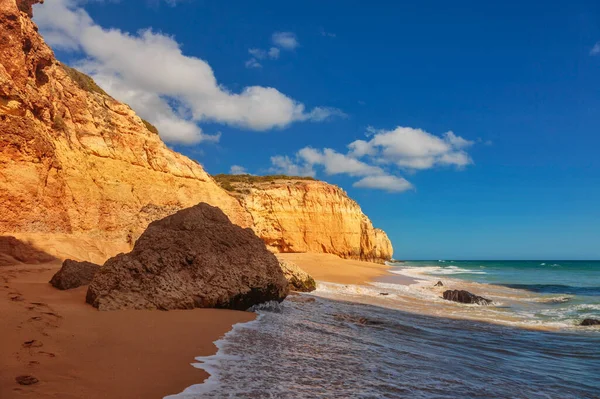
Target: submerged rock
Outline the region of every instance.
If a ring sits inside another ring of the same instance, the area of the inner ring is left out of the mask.
[[[473,294],[467,291],[461,290],[448,290],[443,293],[443,298],[447,300],[462,303],[469,304],[488,305],[492,303],[492,301],[488,299]]]
[[[307,273],[295,264],[289,261],[279,260],[279,264],[283,273],[289,284],[289,289],[293,291],[304,292],[310,292],[316,290],[316,283],[314,279]]]
[[[445,285],[441,282],[443,281],[439,281],[433,286],[436,287],[442,287]]]
[[[587,318],[588,319],[584,319],[580,324],[580,326],[591,326],[600,325],[600,321],[599,319]]]
[[[377,320],[369,319],[365,317],[346,314],[337,314],[333,316],[335,320],[343,322],[347,322],[365,326],[370,326],[383,325],[384,322]]]
[[[288,293],[288,283],[274,255],[267,250],[265,244],[250,230],[234,225],[220,209],[203,203],[151,223],[135,244],[133,250],[127,254],[121,254],[108,260],[94,278],[88,290],[86,301],[101,310],[136,309],[158,309],[225,308],[245,310],[256,304],[269,301],[282,301]]]
[[[76,288],[85,285],[89,285],[97,272],[100,270],[100,265],[89,262],[80,262],[68,259],[63,262],[61,269],[54,275],[50,281],[50,284],[61,290],[66,290]]]

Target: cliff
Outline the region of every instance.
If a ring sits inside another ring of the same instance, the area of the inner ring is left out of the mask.
[[[48,233],[91,237],[110,242],[132,243],[151,222],[181,209],[203,202],[219,206],[233,222],[245,227],[251,226],[251,219],[236,199],[218,186],[199,164],[167,148],[151,125],[141,119],[126,105],[108,96],[88,77],[58,62],[51,49],[47,46],[30,18],[32,1],[0,0],[0,132],[0,233],[15,233],[17,237],[42,235]]]
[[[167,148],[152,125],[142,119],[128,106],[112,98],[85,75],[57,61],[52,51],[45,43],[31,19],[31,5],[41,0],[0,0],[0,161],[0,235],[9,235],[30,243],[56,257],[84,260],[100,263],[120,252],[127,252],[149,223],[201,202],[217,206],[235,223],[243,227],[252,227],[273,252],[326,252],[349,258],[380,261],[391,257],[392,247],[384,232],[374,228],[359,206],[339,188],[318,181],[277,181],[271,184],[269,178],[251,187],[243,194],[221,188],[199,164]]]
[[[265,177],[218,175],[214,178],[237,197],[247,211],[251,214],[255,231],[273,252],[306,252],[329,253],[345,258],[379,262],[390,259],[393,253],[393,248],[385,232],[375,228],[356,202],[347,196],[346,192],[336,186],[308,178],[289,178],[285,176]]]

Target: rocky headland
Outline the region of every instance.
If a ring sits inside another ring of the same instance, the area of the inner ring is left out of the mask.
[[[238,199],[253,220],[253,228],[258,236],[264,240],[269,249],[277,253],[323,253],[334,254],[343,258],[377,262],[381,263],[392,258],[393,248],[384,230],[375,228],[370,220],[362,211],[358,203],[350,198],[345,191],[336,186],[310,178],[279,176],[215,175],[216,181]]]

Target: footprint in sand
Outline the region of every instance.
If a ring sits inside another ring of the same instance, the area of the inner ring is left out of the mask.
[[[39,351],[38,354],[47,356],[51,358],[55,358],[57,356],[54,353],[42,351]]]
[[[44,346],[42,345],[44,344],[40,341],[36,340],[31,340],[23,343],[22,346],[25,348],[36,348]]]

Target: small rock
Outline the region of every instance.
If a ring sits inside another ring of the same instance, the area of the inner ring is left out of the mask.
[[[591,326],[600,325],[600,321],[599,319],[587,318],[588,319],[584,319],[580,324],[580,326]]]
[[[388,293],[383,292],[378,295],[384,296],[388,296],[390,294]]]
[[[291,262],[278,259],[280,267],[283,272],[285,277],[289,284],[289,288],[291,291],[304,292],[310,292],[316,290],[316,283],[314,279],[307,273],[295,264]]]
[[[30,375],[23,375],[15,378],[16,382],[21,385],[32,385],[38,383],[39,381],[38,379]]]
[[[441,282],[443,281],[438,281],[435,285],[435,287],[442,287],[445,285]]]
[[[61,269],[54,275],[50,281],[50,284],[61,290],[73,289],[85,285],[89,285],[96,273],[100,270],[100,266],[96,264],[88,262],[80,262],[68,259],[63,262]]]
[[[446,300],[453,301],[461,303],[469,304],[488,305],[492,303],[492,301],[488,299],[475,295],[467,291],[461,290],[448,290],[443,293],[443,298]]]

